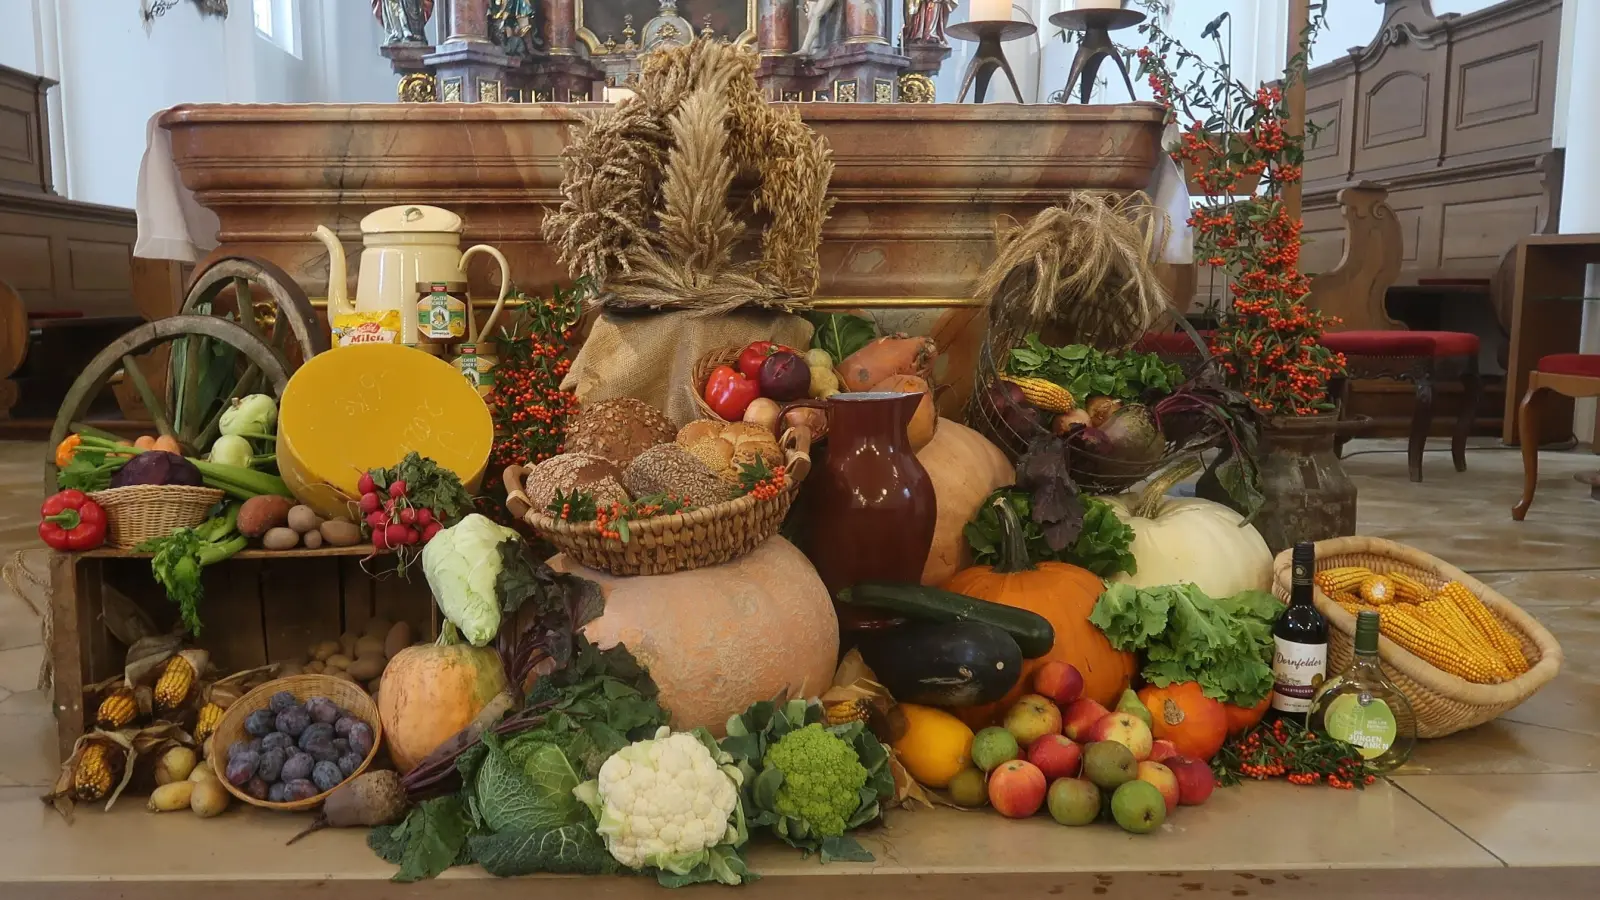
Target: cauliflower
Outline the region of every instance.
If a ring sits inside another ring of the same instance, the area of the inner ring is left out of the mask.
[[[783,781],[776,794],[774,809],[781,815],[800,820],[817,836],[838,837],[845,833],[848,821],[860,805],[860,791],[868,781],[868,772],[851,746],[819,724],[814,723],[789,733],[768,749],[763,762],[765,768],[783,772]]]
[[[654,738],[633,743],[609,757],[600,768],[597,779],[579,785],[573,793],[593,811],[608,849],[617,862],[635,870],[649,867],[695,880],[715,880],[740,885],[747,870],[735,851],[747,838],[740,795],[741,773],[706,733],[676,733],[663,726]]]
[[[453,526],[440,531],[423,547],[422,564],[429,586],[442,613],[472,645],[482,647],[494,639],[500,626],[501,605],[495,586],[503,564],[499,544],[505,541],[520,541],[520,536],[513,529],[501,526],[479,514],[470,514]]]

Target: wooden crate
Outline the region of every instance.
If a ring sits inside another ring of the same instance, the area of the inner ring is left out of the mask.
[[[336,638],[346,630],[360,630],[373,617],[410,623],[416,636],[436,635],[436,621],[430,592],[418,566],[411,569],[409,581],[391,573],[374,578],[368,571],[384,572],[393,565],[385,556],[368,562],[369,547],[284,551],[244,550],[228,561],[204,569],[204,596],[199,613],[204,627],[196,644],[208,651],[218,671],[225,674],[281,660],[302,657],[313,642]],[[83,688],[122,672],[126,649],[103,624],[102,613],[107,592],[119,592],[148,614],[160,629],[172,626],[179,613],[151,575],[149,555],[115,550],[100,550],[78,554],[53,553],[50,565],[52,630],[49,649],[54,669],[54,699],[62,758],[90,725],[94,710],[84,708]]]

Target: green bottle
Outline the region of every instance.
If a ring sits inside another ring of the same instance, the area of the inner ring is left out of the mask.
[[[1307,725],[1310,730],[1354,745],[1372,770],[1379,773],[1391,771],[1405,762],[1413,751],[1417,737],[1416,721],[1409,699],[1383,674],[1378,653],[1380,616],[1369,609],[1358,614],[1352,661],[1346,669],[1320,686],[1311,702]]]

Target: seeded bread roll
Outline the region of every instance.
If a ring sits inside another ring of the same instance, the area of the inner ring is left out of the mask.
[[[571,453],[584,453],[610,461],[620,468],[624,468],[640,453],[658,444],[673,441],[677,430],[661,412],[635,398],[615,398],[585,407],[569,428],[564,447]]]
[[[653,447],[636,457],[624,474],[623,483],[633,496],[642,497],[663,493],[686,499],[701,507],[734,499],[739,493],[738,488],[720,477],[686,449],[674,443],[665,443]]]
[[[533,511],[545,513],[558,491],[568,494],[580,489],[593,494],[597,506],[605,507],[614,502],[627,503],[629,497],[622,483],[622,472],[616,465],[599,457],[581,453],[566,453],[543,461],[531,469],[526,478],[524,489]]]

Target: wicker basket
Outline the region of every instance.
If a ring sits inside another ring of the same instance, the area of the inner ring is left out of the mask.
[[[727,420],[718,415],[704,399],[705,388],[714,369],[722,365],[735,366],[742,349],[738,347],[724,347],[707,353],[698,360],[691,370],[692,391],[695,407],[701,418],[727,423]],[[821,427],[811,429],[811,443],[816,444],[825,439],[827,430],[825,416]],[[787,413],[790,408],[790,404],[782,404],[782,413]]]
[[[222,490],[205,487],[163,485],[136,485],[97,492],[89,496],[105,510],[107,518],[107,545],[119,549],[132,549],[144,541],[169,535],[178,528],[196,526],[206,521],[209,511],[225,497]]]
[[[1477,684],[1442,671],[1381,636],[1378,649],[1386,672],[1411,701],[1417,718],[1419,737],[1441,737],[1486,723],[1521,704],[1556,676],[1564,658],[1556,639],[1530,615],[1473,577],[1430,555],[1392,541],[1358,536],[1319,541],[1316,545],[1316,570],[1345,566],[1363,566],[1380,575],[1399,570],[1434,589],[1454,580],[1474,593],[1519,640],[1531,669],[1516,678],[1497,684]],[[1351,661],[1355,618],[1316,587],[1313,600],[1330,624],[1328,672],[1342,671]],[[1293,549],[1281,552],[1275,560],[1273,589],[1280,600],[1289,597]]]
[[[224,788],[236,798],[250,805],[276,811],[302,811],[318,807],[332,791],[324,792],[308,799],[279,803],[256,799],[227,781],[225,774],[227,748],[236,741],[249,739],[244,725],[250,714],[269,705],[270,697],[281,691],[287,691],[302,702],[316,696],[327,697],[346,712],[373,728],[373,747],[363,762],[345,781],[366,771],[381,750],[382,729],[376,704],[369,695],[356,684],[335,677],[317,674],[301,674],[270,681],[251,690],[227,708],[209,741],[209,757]]]
[[[771,499],[759,500],[747,494],[726,502],[682,513],[629,522],[630,541],[601,537],[597,523],[559,521],[531,507],[523,488],[527,469],[513,466],[504,471],[508,510],[566,555],[587,567],[625,576],[667,574],[726,563],[750,552],[778,531],[810,467],[809,436],[805,428],[794,428],[784,434],[786,487]]]

